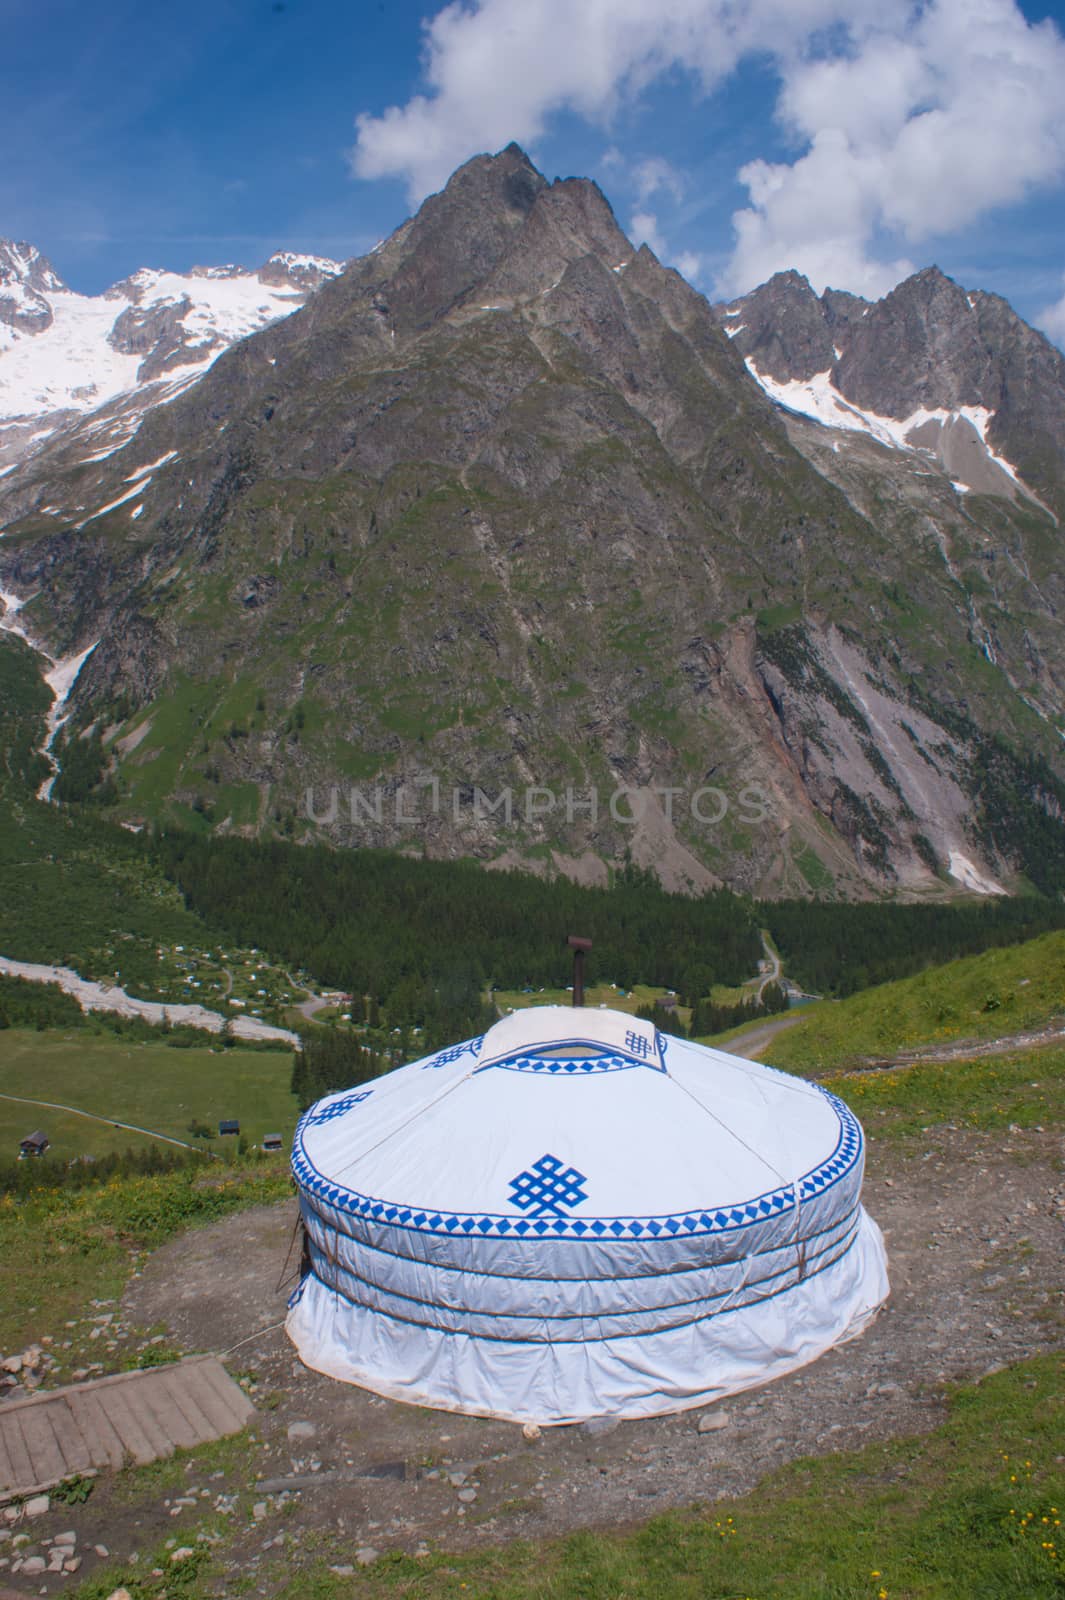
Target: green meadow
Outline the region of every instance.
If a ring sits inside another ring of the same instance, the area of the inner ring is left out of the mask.
[[[193,1121],[217,1130],[219,1120],[237,1118],[249,1143],[258,1144],[266,1132],[280,1132],[288,1142],[295,1125],[298,1107],[290,1091],[292,1051],[200,1046],[173,1048],[161,1040],[142,1042],[109,1033],[78,1029],[65,1032],[9,1028],[0,1033],[3,1096],[50,1102],[91,1114],[85,1118],[0,1097],[0,1161],[14,1158],[20,1138],[39,1127],[52,1141],[47,1160],[65,1161],[81,1155],[100,1156],[151,1142],[112,1124],[118,1120],[207,1149],[218,1150],[225,1141],[197,1138],[188,1129]]]
[[[1065,933],[1057,931],[1019,945],[995,949],[927,970],[915,976],[862,991],[840,1002],[822,1002],[805,1009],[799,1022],[774,1038],[761,1059],[799,1073],[837,1068],[863,1058],[885,1056],[960,1039],[995,1039],[1036,1028],[1056,1016],[1065,1015]]]

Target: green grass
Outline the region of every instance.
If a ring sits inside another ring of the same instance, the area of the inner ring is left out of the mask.
[[[910,1138],[924,1133],[932,1126],[943,1125],[1004,1132],[1011,1127],[1048,1127],[1065,1125],[1065,1048],[1048,1047],[1033,1051],[964,1061],[922,1064],[898,1069],[831,1076],[830,1087],[852,1107],[872,1137]]]
[[[41,1191],[26,1197],[0,1196],[0,1259],[6,1263],[0,1307],[0,1351],[16,1350],[46,1335],[61,1336],[66,1321],[84,1313],[86,1301],[117,1299],[143,1250],[159,1246],[186,1226],[213,1221],[240,1207],[283,1198],[291,1192],[287,1163],[264,1158],[235,1165],[205,1163],[171,1172],[112,1180],[80,1190]]]
[[[798,1071],[831,1069],[868,1056],[888,1056],[918,1047],[940,1044],[956,1039],[1001,1037],[1037,1026],[1065,1010],[1065,932],[1057,931],[1016,946],[992,950],[864,991],[838,1003],[825,1002],[807,1008],[801,1022],[777,1036],[762,1056],[769,1063]]]
[[[290,1582],[283,1600],[347,1600],[394,1595],[410,1600],[433,1600],[461,1595],[467,1600],[817,1600],[1051,1600],[1064,1594],[1059,1517],[1065,1494],[1060,1448],[1063,1423],[1063,1362],[1047,1355],[953,1392],[947,1421],[927,1435],[871,1445],[857,1452],[795,1463],[767,1476],[752,1494],[666,1515],[620,1533],[580,1533],[558,1541],[513,1544],[461,1555],[439,1554],[420,1561],[395,1554],[350,1578],[338,1579],[323,1566]]]
[[[98,1122],[0,1099],[0,1158],[14,1158],[19,1139],[34,1128],[42,1128],[53,1142],[49,1158],[63,1161],[82,1154],[98,1156],[142,1145],[147,1141],[110,1125],[113,1118],[210,1149],[221,1149],[224,1142],[194,1139],[187,1129],[193,1118],[214,1128],[222,1118],[237,1118],[250,1143],[259,1143],[265,1132],[280,1132],[287,1139],[294,1129],[298,1107],[289,1089],[292,1066],[291,1052],[197,1047],[176,1049],[161,1042],[137,1042],[118,1035],[81,1029],[65,1034],[13,1028],[1,1034],[4,1063],[2,1093],[69,1105],[109,1120]]]
[[[809,844],[792,853],[796,865],[815,895],[831,895],[835,887],[835,877]]]

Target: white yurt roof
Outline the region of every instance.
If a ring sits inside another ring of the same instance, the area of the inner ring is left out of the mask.
[[[288,1330],[307,1365],[388,1395],[448,1409],[551,1423],[602,1415],[639,1416],[696,1405],[802,1365],[864,1326],[888,1292],[882,1240],[860,1204],[864,1151],[860,1125],[843,1103],[818,1086],[746,1060],[658,1033],[648,1022],[615,1011],[547,1006],[514,1012],[483,1035],[313,1105],[299,1124],[292,1153],[312,1264],[289,1308]]]

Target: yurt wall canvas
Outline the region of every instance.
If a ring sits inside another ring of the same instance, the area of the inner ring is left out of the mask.
[[[293,1157],[312,1265],[289,1309],[288,1330],[307,1365],[393,1397],[447,1409],[546,1423],[649,1415],[702,1404],[800,1366],[865,1327],[888,1292],[883,1241],[860,1203],[865,1141],[850,1109],[818,1086],[746,1060],[660,1034],[649,1024],[617,1012],[542,1006],[513,1014],[484,1035],[315,1104],[298,1125]]]

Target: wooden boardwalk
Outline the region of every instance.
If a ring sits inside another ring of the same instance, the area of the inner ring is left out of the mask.
[[[214,1356],[197,1356],[164,1366],[125,1373],[38,1394],[0,1406],[0,1500],[47,1489],[71,1476],[105,1468],[117,1469],[129,1463],[141,1465],[172,1454],[175,1448],[194,1447],[242,1430],[255,1414],[255,1407]]]

